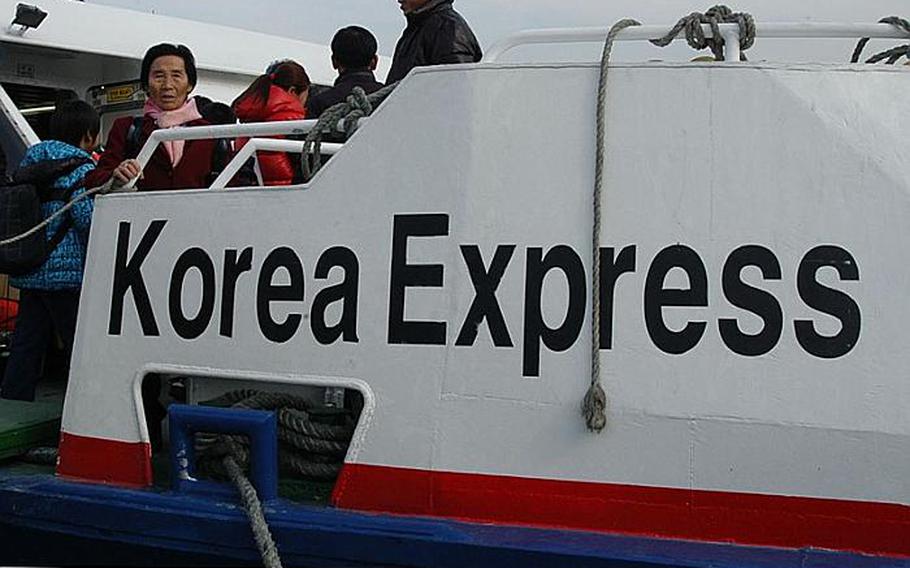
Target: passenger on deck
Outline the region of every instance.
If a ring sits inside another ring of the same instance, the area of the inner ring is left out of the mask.
[[[386,79],[388,85],[403,79],[411,69],[418,66],[478,62],[482,59],[482,51],[470,27],[460,14],[453,9],[453,0],[397,0],[407,20],[407,26],[397,44],[391,68]]]
[[[240,122],[260,122],[298,120],[306,118],[305,106],[309,95],[310,80],[303,66],[291,60],[286,60],[271,64],[264,74],[260,76],[231,104]],[[257,158],[265,185],[289,185],[295,181],[300,171],[299,163],[286,152],[257,152]],[[246,143],[247,139],[242,138],[237,140],[238,151]]]
[[[140,82],[148,96],[141,119],[125,117],[116,120],[112,126],[104,152],[96,170],[85,180],[89,187],[100,185],[113,178],[115,186],[121,186],[140,175],[140,165],[135,158],[153,131],[160,128],[209,125],[197,108],[195,99],[189,96],[198,81],[194,56],[186,46],[163,43],[152,47],[146,52],[141,67]],[[165,141],[156,149],[136,185],[139,190],[161,190],[205,187],[210,180],[215,146],[215,140]]]
[[[374,72],[378,63],[376,38],[370,31],[358,26],[348,26],[337,31],[331,43],[332,53],[332,64],[339,74],[333,87],[309,98],[307,105],[307,117],[318,118],[327,108],[344,101],[354,88],[360,86],[368,95],[384,86],[375,79]]]
[[[67,223],[71,224],[63,238],[44,263],[33,272],[11,279],[10,283],[20,290],[19,308],[8,361],[0,392],[1,398],[32,401],[41,371],[43,356],[55,333],[62,340],[67,361],[71,352],[93,206],[89,197],[78,202],[70,209],[70,213],[52,221],[46,230],[49,240]],[[20,167],[33,166],[45,161],[74,158],[85,161],[56,180],[53,187],[59,191],[75,188],[70,197],[76,197],[85,192],[82,182],[84,177],[96,167],[90,153],[99,145],[100,118],[93,107],[87,103],[77,100],[62,104],[50,119],[49,140],[38,143],[27,150]],[[59,199],[42,204],[43,217],[47,218],[64,206],[65,192]]]

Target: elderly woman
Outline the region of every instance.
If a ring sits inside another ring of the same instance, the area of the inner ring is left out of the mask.
[[[160,128],[207,125],[197,108],[196,101],[190,95],[197,82],[197,73],[193,54],[186,46],[163,43],[152,47],[147,51],[142,62],[140,81],[148,96],[142,118],[124,117],[116,120],[112,126],[103,154],[95,171],[85,178],[88,187],[100,185],[113,178],[114,186],[121,186],[140,175],[140,167],[135,157],[153,131]],[[204,187],[209,181],[216,144],[214,140],[164,142],[155,151],[136,185],[139,190],[166,190]]]

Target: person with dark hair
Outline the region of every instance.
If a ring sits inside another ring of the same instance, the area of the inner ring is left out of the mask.
[[[231,105],[240,122],[272,122],[282,120],[301,120],[306,118],[306,103],[310,93],[310,79],[302,65],[294,61],[288,60],[273,62]],[[262,174],[262,180],[265,185],[289,185],[294,182],[298,169],[291,157],[285,152],[258,152],[256,158],[259,163],[259,170]],[[246,144],[247,138],[240,138],[236,141],[238,150]]]
[[[470,27],[460,14],[453,9],[453,0],[397,0],[407,20],[407,26],[397,44],[386,83],[391,84],[403,79],[412,68],[419,66],[479,62],[482,57],[482,51]]]
[[[237,122],[237,118],[232,108],[228,105],[224,103],[212,100],[205,96],[197,95],[193,98],[195,98],[199,112],[205,120],[214,125],[234,124]]]
[[[0,398],[31,401],[35,396],[35,388],[39,379],[44,352],[55,332],[62,341],[67,361],[71,351],[93,207],[93,201],[89,198],[80,200],[65,214],[54,219],[45,229],[48,241],[59,235],[59,242],[42,265],[33,271],[11,279],[10,283],[20,290],[19,309],[8,361],[0,390]],[[92,106],[80,99],[61,104],[50,119],[50,135],[53,139],[41,142],[27,149],[19,170],[40,167],[41,163],[68,160],[70,165],[54,182],[50,200],[42,204],[42,214],[45,219],[62,209],[64,202],[85,193],[84,177],[96,167],[90,153],[99,145],[100,118]]]
[[[115,186],[122,186],[139,176],[136,186],[138,190],[157,190],[199,188],[206,186],[210,176],[215,140],[174,141],[162,143],[155,152],[142,172],[136,156],[153,131],[160,128],[209,125],[200,113],[194,98],[190,96],[197,82],[197,73],[194,56],[187,46],[162,43],[152,47],[146,52],[141,65],[140,83],[148,96],[141,118],[124,117],[116,120],[112,126],[104,152],[95,171],[87,177],[86,182],[90,187],[100,185],[112,179]]]
[[[307,109],[307,117],[317,118],[328,108],[345,100],[355,87],[360,86],[368,95],[384,86],[375,79],[374,72],[378,63],[376,38],[367,29],[357,26],[348,26],[337,31],[331,43],[332,53],[332,65],[339,73],[333,87],[309,98]]]

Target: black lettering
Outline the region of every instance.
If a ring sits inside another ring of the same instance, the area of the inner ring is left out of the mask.
[[[445,214],[394,215],[390,286],[388,340],[389,344],[407,344],[446,345],[446,322],[406,321],[404,318],[406,287],[443,287],[444,268],[442,264],[419,265],[407,263],[407,242],[409,237],[430,237],[447,236],[449,229],[449,216]]]
[[[762,277],[766,280],[781,280],[781,269],[779,261],[772,251],[759,245],[744,245],[733,251],[725,263],[722,275],[722,285],[725,297],[734,306],[753,313],[763,320],[763,327],[758,333],[748,334],[741,331],[735,318],[719,318],[719,332],[724,343],[735,353],[745,356],[761,356],[771,351],[779,343],[783,326],[783,312],[777,299],[769,292],[746,284],[740,276],[746,266],[757,266],[761,271]]]
[[[253,248],[247,247],[238,255],[238,250],[230,249],[225,251],[223,271],[223,286],[220,316],[220,335],[232,338],[233,330],[236,284],[241,274],[252,270]]]
[[[670,354],[682,354],[694,348],[703,336],[707,322],[688,322],[681,331],[670,330],[665,324],[662,311],[664,307],[707,306],[707,276],[705,266],[696,252],[687,246],[677,244],[666,248],[659,252],[652,262],[646,280],[644,294],[644,311],[647,330],[654,344],[663,351]],[[674,268],[680,268],[686,272],[689,283],[689,289],[664,289],[665,277]]]
[[[215,270],[212,260],[204,250],[194,247],[183,252],[177,260],[171,276],[168,302],[170,319],[175,332],[183,339],[195,339],[204,333],[210,322],[214,312],[215,292]],[[202,277],[202,298],[199,310],[195,317],[189,318],[184,313],[182,303],[182,293],[187,273],[192,269],[196,269]]]
[[[303,317],[297,313],[290,313],[284,322],[279,323],[274,320],[271,313],[270,303],[280,301],[304,301],[304,278],[303,267],[299,258],[292,249],[285,247],[279,247],[270,252],[264,261],[259,274],[257,292],[257,316],[260,329],[266,338],[276,343],[283,343],[289,341],[297,331]],[[290,277],[290,283],[286,285],[279,285],[273,284],[273,278],[278,269],[284,269]]]
[[[359,262],[353,251],[344,247],[332,247],[324,252],[319,258],[315,270],[315,279],[327,279],[332,268],[338,267],[344,270],[344,277],[341,283],[322,289],[315,297],[311,312],[311,328],[316,339],[320,344],[328,345],[342,338],[346,342],[357,343],[357,321],[359,274]],[[329,305],[339,301],[343,301],[341,318],[335,326],[326,325],[326,311]]]
[[[472,346],[475,342],[480,324],[486,319],[494,345],[498,347],[514,347],[495,293],[515,250],[516,245],[504,245],[498,246],[488,269],[485,268],[480,250],[477,245],[461,245],[461,249],[475,292],[475,296],[456,341],[457,346]]]
[[[843,292],[822,285],[817,279],[819,268],[830,267],[836,269],[841,280],[848,281],[859,281],[858,265],[850,253],[842,248],[831,245],[824,245],[813,248],[803,258],[798,268],[797,281],[798,292],[801,298],[809,307],[838,319],[842,325],[840,331],[832,336],[824,336],[817,332],[813,320],[796,320],[794,324],[796,337],[800,345],[809,353],[819,358],[832,359],[846,355],[853,349],[859,338],[861,326],[861,315],[859,306],[852,298]]]
[[[523,375],[527,377],[538,377],[540,373],[540,342],[554,352],[561,352],[570,348],[578,338],[584,321],[586,298],[586,281],[582,261],[574,250],[563,244],[549,250],[546,256],[542,256],[542,248],[528,248],[526,256],[526,274],[524,320]],[[542,292],[544,280],[548,272],[555,269],[562,271],[566,278],[569,290],[569,296],[566,317],[558,328],[549,328],[543,319]]]
[[[628,245],[621,250],[618,256],[614,257],[614,249],[610,247],[600,248],[600,258],[601,272],[599,285],[600,289],[600,349],[612,349],[615,286],[619,276],[625,273],[634,273],[636,262],[636,245]]]
[[[120,222],[118,236],[112,290],[112,297],[108,333],[112,335],[120,335],[122,329],[123,307],[126,292],[131,290],[142,330],[145,336],[159,336],[159,331],[146,287],[141,272],[141,266],[166,225],[167,220],[153,220],[143,235],[132,256],[128,258],[128,253],[131,224],[125,221]]]

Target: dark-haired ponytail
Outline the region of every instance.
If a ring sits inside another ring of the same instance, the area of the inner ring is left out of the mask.
[[[310,85],[310,80],[303,66],[291,60],[287,60],[269,66],[266,73],[257,77],[245,91],[233,101],[232,106],[236,106],[240,101],[248,98],[259,105],[265,105],[268,101],[270,89],[273,84],[287,91],[294,87],[299,91],[307,90]]]

